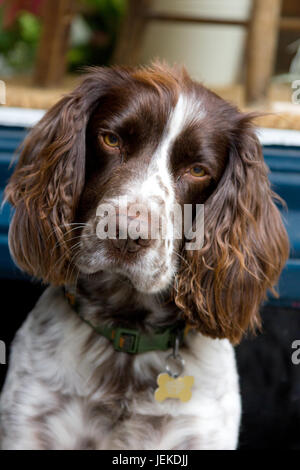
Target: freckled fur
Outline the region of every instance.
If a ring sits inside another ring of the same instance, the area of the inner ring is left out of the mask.
[[[148,68],[93,68],[79,87],[56,104],[25,139],[19,161],[6,189],[6,198],[15,208],[9,235],[10,251],[21,269],[50,284],[15,337],[9,361],[9,371],[0,401],[0,447],[6,449],[232,449],[237,447],[241,406],[237,371],[232,343],[237,343],[248,329],[259,326],[259,306],[267,291],[275,285],[288,255],[287,236],[274,201],[260,147],[251,124],[252,115],[246,115],[188,77],[183,68],[172,69],[158,64]],[[192,399],[186,403],[170,399],[160,403],[154,400],[157,376],[164,371],[167,352],[157,351],[137,355],[115,352],[110,342],[99,335],[78,317],[64,296],[62,286],[76,287],[80,314],[91,323],[139,329],[148,333],[155,327],[169,325],[184,317],[194,328],[186,337],[180,351],[185,363],[185,374],[195,376]],[[134,253],[119,250],[108,240],[99,240],[96,235],[97,209],[102,202],[116,204],[119,198],[125,196],[128,204],[144,203],[149,209],[152,203],[161,224],[166,225],[167,239],[163,239],[159,231],[149,245]],[[173,223],[171,209],[175,201],[178,205],[205,203],[204,244],[200,251],[185,251],[185,239],[172,240]],[[108,150],[101,143],[103,128],[117,134],[123,147],[116,151]],[[195,163],[205,168],[205,177],[196,181],[190,177],[190,169]]]

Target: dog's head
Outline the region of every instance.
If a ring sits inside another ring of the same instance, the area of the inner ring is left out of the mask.
[[[126,276],[138,291],[154,293],[170,290],[176,303],[184,312],[190,322],[212,337],[226,337],[236,343],[247,328],[258,323],[258,307],[268,288],[272,289],[288,256],[287,236],[278,211],[274,203],[260,146],[251,123],[251,116],[241,113],[233,106],[189,78],[184,70],[157,65],[146,69],[94,68],[78,88],[55,105],[35,127],[25,141],[18,163],[6,190],[6,197],[15,207],[9,238],[11,251],[18,265],[27,272],[47,282],[62,284],[71,282],[74,277],[104,271],[114,272]],[[200,221],[198,229],[204,236],[199,245],[188,244],[188,233]],[[204,204],[204,221],[196,215],[199,204]]]

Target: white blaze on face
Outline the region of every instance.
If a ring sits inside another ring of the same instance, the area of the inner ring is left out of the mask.
[[[148,168],[147,175],[140,189],[141,193],[149,197],[152,195],[161,196],[164,200],[169,199],[173,199],[173,184],[169,162],[170,150],[173,143],[183,130],[187,120],[187,98],[182,95],[180,95],[175,107],[172,112],[166,125],[161,141],[152,157],[151,162]],[[161,188],[161,181],[167,189],[169,196],[165,192],[164,188]]]
[[[175,106],[170,115],[163,134],[162,139],[152,157],[147,171],[142,181],[132,189],[136,199],[140,201],[144,200],[146,204],[151,204],[151,197],[160,197],[164,202],[163,212],[166,218],[166,240],[171,239],[173,234],[173,227],[170,216],[175,200],[174,182],[170,165],[170,156],[172,145],[189,123],[196,119],[202,119],[205,114],[202,104],[192,95],[189,96],[181,94]],[[169,244],[169,250],[172,251],[172,244]]]
[[[165,200],[165,191],[160,186],[160,181],[163,181],[164,186],[167,187],[171,199],[174,193],[173,188],[173,183],[170,165],[170,151],[174,142],[182,132],[186,126],[196,118],[203,118],[204,114],[202,104],[193,99],[194,96],[180,95],[166,125],[161,141],[152,157],[145,179],[139,189],[139,192],[147,197],[154,195],[163,197]]]

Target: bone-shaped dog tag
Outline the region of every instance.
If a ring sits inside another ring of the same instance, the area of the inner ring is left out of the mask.
[[[175,398],[179,399],[183,402],[189,401],[192,395],[191,388],[194,383],[194,377],[190,376],[179,377],[173,378],[167,373],[163,373],[158,376],[157,381],[159,388],[156,389],[155,394],[155,400],[159,402],[163,401],[167,398]]]

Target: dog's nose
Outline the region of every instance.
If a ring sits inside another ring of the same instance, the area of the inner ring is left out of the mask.
[[[140,238],[136,239],[126,238],[128,239],[121,239],[117,238],[111,240],[113,244],[118,250],[123,252],[134,253],[138,251],[143,247],[149,247],[151,244],[151,240],[145,240]]]
[[[151,231],[150,226],[151,220],[150,216],[146,219],[135,217],[128,216],[124,217],[117,213],[116,220],[116,238],[111,240],[113,245],[120,251],[130,253],[134,253],[140,250],[140,249],[150,247],[153,242],[151,238]],[[136,224],[132,227],[131,223]]]

